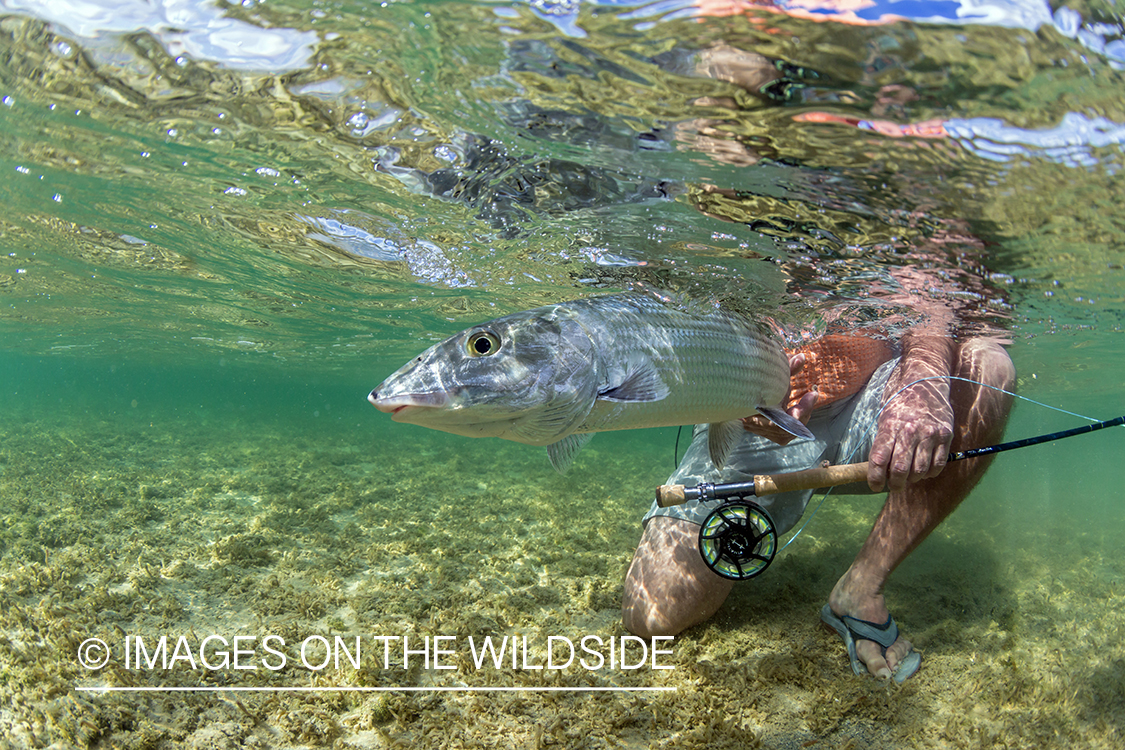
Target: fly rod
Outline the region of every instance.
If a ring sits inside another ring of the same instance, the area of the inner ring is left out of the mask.
[[[867,480],[868,462],[814,468],[801,471],[769,475],[755,475],[753,481],[717,484],[705,482],[693,487],[681,485],[662,485],[656,489],[657,505],[667,507],[693,500],[710,501],[750,495],[760,497],[790,491],[832,487]],[[948,462],[988,455],[1040,444],[1125,424],[1125,415],[1113,419],[1094,423],[1066,430],[989,446],[950,453]]]
[[[752,481],[727,483],[701,483],[693,488],[680,485],[662,485],[656,489],[657,505],[667,507],[693,500],[705,502],[723,501],[700,525],[699,550],[705,564],[718,575],[733,580],[745,580],[761,574],[772,561],[777,551],[777,533],[769,513],[750,499],[790,491],[824,488],[865,481],[869,464],[864,462],[815,468],[802,471],[767,475],[755,475]],[[952,453],[947,460],[954,461],[993,454],[1056,440],[1125,424],[1125,415],[1113,419],[1020,440]]]

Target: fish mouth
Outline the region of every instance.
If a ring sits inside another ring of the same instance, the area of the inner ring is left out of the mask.
[[[406,416],[413,412],[424,411],[441,408],[448,403],[448,398],[445,393],[438,392],[407,394],[402,394],[391,396],[381,396],[377,388],[368,395],[367,400],[381,412],[391,414],[394,421],[404,421]]]

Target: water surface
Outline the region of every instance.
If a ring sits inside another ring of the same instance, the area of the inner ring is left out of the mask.
[[[1120,429],[1005,454],[967,501],[894,576],[886,594],[897,620],[924,654],[924,670],[899,691],[851,676],[837,639],[820,629],[816,613],[868,530],[882,499],[832,495],[763,578],[741,586],[716,618],[675,640],[670,670],[476,668],[464,655],[451,672],[371,660],[356,669],[212,669],[83,669],[74,657],[84,638],[250,636],[436,637],[528,636],[539,659],[548,636],[618,638],[621,583],[651,491],[673,468],[675,429],[599,435],[560,478],[538,448],[455,437],[392,423],[363,400],[370,389],[419,350],[472,323],[530,306],[631,287],[675,292],[775,318],[794,338],[824,330],[828,310],[848,324],[892,335],[927,320],[933,304],[957,310],[956,334],[1006,337],[1024,397],[1102,420],[1122,414],[1124,88],[1121,10],[1108,3],[878,3],[844,18],[797,3],[705,18],[685,3],[328,3],[303,0],[233,4],[0,2],[0,387],[0,582],[5,735],[18,747],[73,746],[628,746],[1106,747],[1119,743],[1125,704]],[[667,693],[90,693],[77,688],[81,687],[671,687]],[[1084,419],[1019,401],[1007,430],[1010,439],[1073,427]]]

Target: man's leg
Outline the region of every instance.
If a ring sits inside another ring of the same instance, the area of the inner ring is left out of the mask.
[[[677,634],[685,629],[708,619],[717,611],[729,594],[734,582],[716,575],[703,562],[698,545],[699,525],[682,519],[664,516],[656,516],[649,519],[625,579],[622,614],[624,626],[632,633],[645,638]]]
[[[950,463],[939,475],[891,492],[871,532],[850,568],[839,580],[829,597],[829,607],[838,616],[845,615],[880,624],[889,618],[882,591],[889,575],[962,501],[984,473],[991,459],[982,457]],[[1012,397],[991,389],[959,381],[952,381],[949,394],[956,418],[951,451],[992,445],[1001,438],[1011,405]],[[953,375],[1010,390],[1015,380],[1015,371],[1010,359],[1001,346],[989,340],[979,339],[967,342],[958,348]],[[856,643],[857,654],[874,676],[889,677],[897,664],[910,653],[911,644],[901,636],[887,651],[885,660],[879,646],[871,640],[861,640]]]
[[[735,583],[712,572],[703,561],[698,548],[699,527],[713,506],[705,504],[688,505],[677,515],[658,515],[651,511],[625,580],[623,602],[623,625],[631,632],[639,636],[674,635],[711,617],[725,601]],[[751,480],[754,474],[782,473],[812,467],[836,451],[843,436],[848,432],[853,413],[862,406],[853,398],[813,413],[817,394],[807,394],[789,411],[793,417],[806,421],[817,440],[796,441],[783,446],[752,432],[747,432],[721,472],[710,465],[707,434],[698,428],[694,431],[692,443],[669,483],[692,485],[702,481],[725,482]],[[771,516],[779,535],[794,527],[803,514],[812,490],[774,494],[760,501]],[[870,393],[873,401],[881,397],[882,386]],[[890,371],[880,377],[884,384]]]

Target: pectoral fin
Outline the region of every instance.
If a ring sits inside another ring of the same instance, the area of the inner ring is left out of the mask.
[[[580,434],[572,434],[556,442],[546,446],[549,459],[553,467],[561,474],[566,474],[577,452],[592,438],[594,433],[582,433]]]
[[[619,402],[643,402],[658,401],[667,397],[670,391],[655,368],[644,364],[638,364],[630,368],[619,382],[613,383],[598,392],[597,398],[601,400]]]
[[[814,439],[814,434],[802,423],[779,407],[770,407],[760,405],[756,407],[757,411],[783,430],[796,437],[806,439]]]
[[[719,423],[712,423],[708,425],[708,446],[711,462],[718,470],[723,468],[727,458],[741,439],[745,432],[740,419]]]

